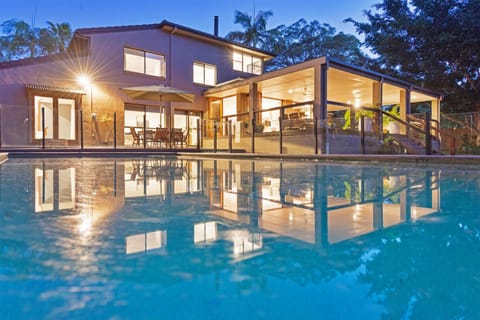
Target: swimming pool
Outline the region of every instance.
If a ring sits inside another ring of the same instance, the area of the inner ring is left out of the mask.
[[[131,159],[10,159],[0,167],[0,319],[71,319],[94,318],[109,319],[154,318],[177,319],[411,319],[480,319],[480,201],[480,170],[372,165],[268,161],[151,158]]]

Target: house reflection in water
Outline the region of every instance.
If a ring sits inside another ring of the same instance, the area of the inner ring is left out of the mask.
[[[182,236],[191,239],[190,246],[201,246],[223,241],[232,242],[231,257],[261,253],[267,236],[282,236],[320,247],[325,247],[438,212],[440,208],[439,172],[420,170],[375,167],[294,163],[285,162],[198,160],[158,158],[148,159],[105,161],[100,164],[84,166],[75,162],[68,166],[59,167],[55,163],[37,162],[33,167],[35,195],[34,211],[42,214],[56,211],[77,213],[82,218],[77,229],[80,233],[89,232],[97,223],[108,224],[108,217],[121,211],[127,212],[132,221],[146,221],[141,209],[147,208],[153,214],[179,219],[189,216],[180,226],[189,230]],[[154,251],[169,246],[171,242],[166,240],[172,235],[179,236],[178,230],[171,232],[168,222],[163,229],[141,230],[133,234],[124,234],[126,254]]]

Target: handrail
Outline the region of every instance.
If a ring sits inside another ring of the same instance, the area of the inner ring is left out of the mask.
[[[371,111],[376,112],[381,112],[382,114],[387,116],[404,125],[408,128],[410,128],[419,132],[423,134],[424,132],[423,130],[393,115],[392,115],[385,111],[380,109],[376,109],[367,107],[362,107],[362,109]]]
[[[429,120],[437,124],[437,126],[430,126],[430,129],[436,134],[431,134],[432,137],[438,140],[438,136],[440,135],[439,123],[440,124],[438,120],[432,119]],[[407,117],[412,120],[415,121],[419,121],[422,125],[423,129],[425,126],[425,120],[421,118],[415,116],[411,114],[408,114]]]

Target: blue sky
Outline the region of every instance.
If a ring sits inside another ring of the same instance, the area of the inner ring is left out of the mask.
[[[16,18],[31,24],[35,15],[35,25],[41,27],[45,26],[45,21],[60,22],[69,22],[73,29],[89,27],[158,23],[164,19],[199,30],[207,32],[213,32],[213,17],[218,14],[220,22],[220,37],[233,30],[241,30],[240,26],[233,23],[234,11],[238,10],[252,14],[255,6],[256,11],[263,10],[273,10],[273,15],[268,24],[269,28],[282,24],[289,25],[301,18],[329,23],[339,31],[356,34],[352,25],[343,23],[344,18],[352,17],[356,20],[365,20],[363,10],[371,8],[373,4],[380,2],[380,0],[299,0],[295,1],[277,0],[142,0],[138,1],[126,0],[0,0],[0,22]]]

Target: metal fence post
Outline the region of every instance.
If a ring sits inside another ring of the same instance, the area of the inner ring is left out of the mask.
[[[283,154],[283,124],[282,117],[280,117],[279,120],[279,140],[280,154]]]
[[[251,152],[254,153],[255,153],[255,137],[256,123],[255,119],[256,118],[252,119],[251,124],[252,122],[252,135],[251,148]]]
[[[117,125],[116,112],[114,112],[114,117],[113,121],[114,121],[113,125],[114,137],[114,149],[118,148],[117,147]]]
[[[429,112],[426,112],[425,115],[425,151],[426,155],[431,155],[432,153],[432,148],[431,129],[431,116]]]
[[[81,150],[85,149],[84,148],[84,136],[83,119],[83,112],[84,111],[80,110],[80,138]]]
[[[314,117],[314,132],[315,150],[315,154],[318,155],[318,117]]]
[[[214,150],[213,150],[216,154],[217,150],[217,123],[218,122],[214,121]]]
[[[146,115],[144,112],[143,119],[143,141],[144,149],[146,149]]]
[[[233,152],[232,147],[233,143],[232,138],[233,137],[232,132],[232,120],[228,120],[228,142],[229,152],[231,153]]]
[[[363,114],[360,116],[360,120],[361,136],[361,146],[362,154],[365,154],[365,116]]]
[[[197,119],[197,150],[200,150],[201,144],[202,132],[200,125],[200,119]]]
[[[42,149],[46,148],[45,147],[45,109],[46,108],[42,107],[41,111],[41,115],[42,133]]]

